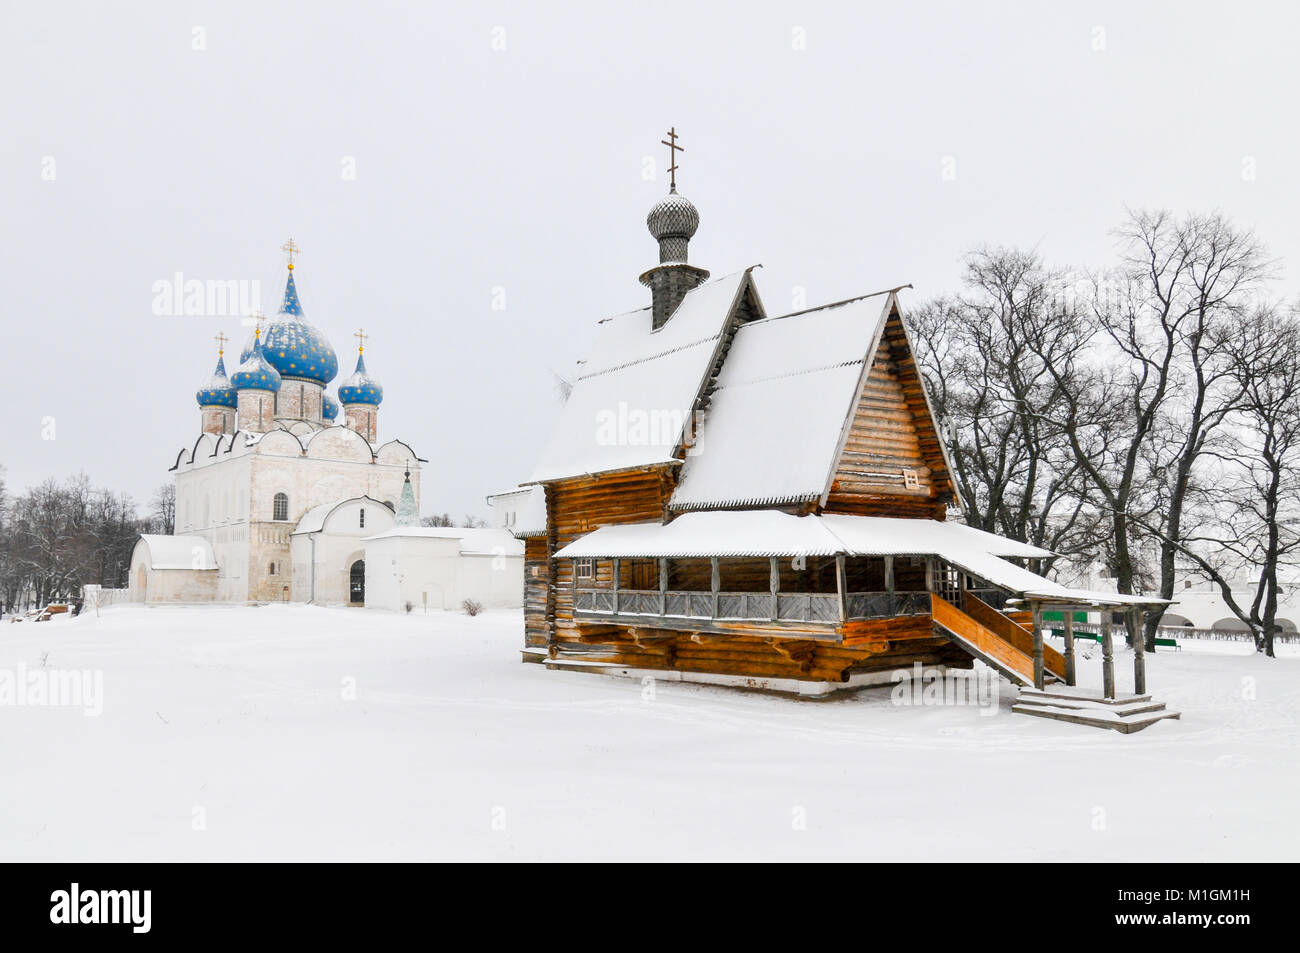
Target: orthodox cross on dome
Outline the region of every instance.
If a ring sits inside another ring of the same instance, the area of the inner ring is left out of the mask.
[[[369,335],[365,333],[363,328],[359,328],[353,335],[358,341],[358,349],[359,353],[364,352],[364,344],[369,339]]]
[[[676,161],[676,152],[685,152],[684,148],[677,144],[677,135],[675,131],[675,127],[672,127],[668,133],[669,139],[665,140],[661,140],[661,144],[668,146],[670,151],[670,162],[669,169],[671,180],[671,191],[675,193],[676,189],[675,175],[678,168]]]
[[[286,243],[281,246],[281,250],[287,253],[289,258],[288,268],[291,272],[294,268],[294,261],[296,256],[300,250],[292,238],[290,237]]]
[[[254,326],[256,338],[260,339],[260,333],[262,325],[265,320],[265,315],[259,310],[255,310],[250,313],[249,318]]]
[[[229,339],[223,332],[219,332],[213,339],[218,343],[219,352],[219,356],[224,356],[224,345]]]

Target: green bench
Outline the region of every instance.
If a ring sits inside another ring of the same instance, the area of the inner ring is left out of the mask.
[[[1155,641],[1157,648],[1164,647],[1181,651],[1181,647],[1176,639],[1158,636]],[[1075,631],[1074,636],[1075,640],[1085,640],[1100,643],[1102,636],[1098,633]],[[1063,629],[1054,629],[1050,631],[1054,637],[1064,638],[1065,633]]]

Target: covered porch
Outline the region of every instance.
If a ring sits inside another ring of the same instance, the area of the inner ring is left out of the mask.
[[[1082,591],[1059,585],[1008,560],[1050,557],[1047,551],[957,524],[938,521],[840,515],[798,516],[770,510],[686,513],[670,522],[607,526],[579,538],[555,553],[570,584],[573,623],[590,631],[687,631],[699,634],[781,636],[843,644],[896,639],[888,620],[939,634],[1024,688],[1074,687],[1076,662],[1071,612],[1082,609],[1101,615],[1105,698],[1116,698],[1112,628],[1114,613],[1124,613],[1139,623],[1146,612],[1165,606],[1159,599]],[[1043,612],[1060,612],[1067,621],[1064,653],[1044,644]],[[1145,693],[1145,662],[1139,650],[1135,658],[1134,692]]]
[[[736,621],[811,623],[833,629],[843,622],[931,614],[930,593],[946,592],[964,602],[966,592],[999,609],[1004,606],[1009,593],[936,557],[918,554],[897,556],[795,555],[762,557],[718,556],[685,558],[585,557],[571,559],[574,610],[576,617],[624,618],[644,624],[647,620]]]

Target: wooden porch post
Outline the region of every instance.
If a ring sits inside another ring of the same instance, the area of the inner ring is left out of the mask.
[[[667,615],[668,566],[668,561],[665,557],[658,560],[659,575],[660,615]]]
[[[836,554],[836,565],[837,587],[839,607],[839,618],[842,623],[847,619],[847,591],[846,558],[844,554]]]
[[[884,557],[884,580],[886,592],[892,596],[895,590],[894,567],[894,558],[891,554]]]
[[[927,592],[934,592],[935,560],[931,557],[927,557],[925,563],[925,580]]]
[[[717,618],[719,603],[720,577],[720,561],[718,557],[711,557],[711,583],[712,605],[712,617]]]
[[[770,581],[771,603],[771,620],[776,622],[779,618],[780,568],[780,558],[773,555],[770,559]]]
[[[1042,632],[1043,622],[1040,602],[1035,601],[1030,603],[1033,631],[1033,673],[1035,688],[1041,691],[1045,688],[1044,642]]]
[[[1072,687],[1076,685],[1076,679],[1074,633],[1074,620],[1073,611],[1064,611],[1064,629],[1065,649],[1064,654],[1067,685]]]
[[[1111,610],[1103,609],[1101,613],[1101,624],[1103,663],[1103,697],[1112,700],[1115,696],[1113,645],[1111,626]]]
[[[613,569],[613,610],[614,614],[618,614],[620,610],[620,586],[621,560],[618,558],[614,558],[612,563]]]
[[[1130,610],[1131,628],[1136,632],[1134,640],[1134,691],[1138,696],[1146,693],[1145,650],[1145,612],[1135,609]]]

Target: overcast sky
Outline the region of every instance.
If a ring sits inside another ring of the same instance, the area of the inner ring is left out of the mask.
[[[788,311],[799,287],[810,305],[911,282],[912,300],[956,289],[961,253],[981,243],[1033,245],[1058,264],[1106,265],[1125,205],[1223,211],[1256,229],[1288,267],[1281,291],[1294,296],[1300,241],[1294,180],[1300,129],[1295,117],[1297,13],[1281,4],[743,3],[141,3],[113,5],[6,0],[0,18],[0,78],[4,91],[2,175],[3,457],[11,489],[79,471],[145,502],[200,427],[194,394],[215,363],[213,335],[247,336],[237,317],[155,315],[153,283],[171,278],[260,281],[265,312],[276,311],[285,276],[281,244],[291,235],[302,248],[296,273],[305,316],[332,336],[344,377],[353,369],[357,326],[370,332],[366,364],[385,386],[379,436],[404,438],[426,459],[423,511],[486,512],[483,496],[527,478],[558,409],[554,373],[569,373],[594,320],[649,303],[636,276],[657,261],[644,214],[666,187],[660,138],[674,124],[686,148],[678,187],[702,213],[690,260],[719,276],[755,263],[769,314]]]

